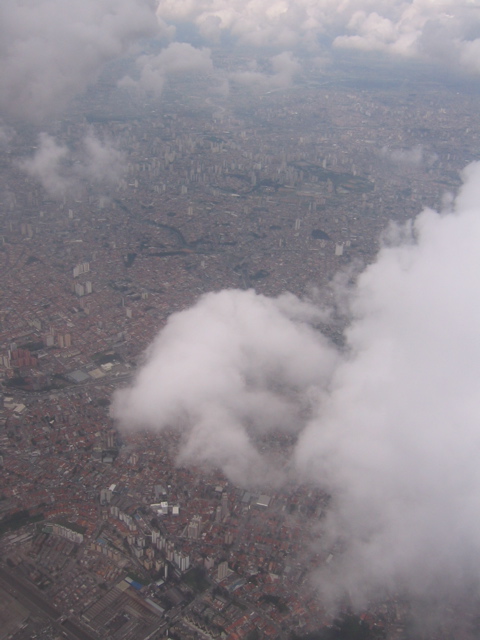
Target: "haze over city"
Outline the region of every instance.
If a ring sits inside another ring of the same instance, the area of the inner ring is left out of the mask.
[[[480,4],[476,2],[369,0],[194,1],[104,0],[5,0],[0,8],[0,294],[0,575],[2,638],[146,639],[151,638],[477,638],[480,563],[478,385],[480,304],[480,173],[479,142]]]

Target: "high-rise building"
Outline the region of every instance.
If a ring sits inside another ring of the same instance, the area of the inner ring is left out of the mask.
[[[78,283],[76,283],[74,288],[75,294],[79,297],[83,297],[85,294],[85,288],[82,284]]]
[[[75,278],[82,274],[87,273],[90,271],[90,267],[89,262],[84,262],[76,265],[73,269],[73,277]]]
[[[187,571],[190,565],[190,560],[188,555],[183,553],[184,552],[175,552],[174,555],[174,561],[177,566],[180,570],[182,572],[183,572]]]
[[[163,485],[155,485],[154,488],[155,496],[155,500],[159,500],[161,497],[166,495],[166,491]]]
[[[222,495],[221,502],[221,513],[223,518],[224,518],[229,514],[228,501],[228,496],[226,492],[225,491]]]
[[[108,489],[102,489],[100,493],[100,503],[103,505],[110,503],[112,494],[112,491]]]
[[[224,579],[229,573],[228,561],[224,561],[219,564],[217,570],[217,580],[220,581]]]
[[[187,534],[188,538],[194,539],[198,539],[201,531],[201,527],[202,523],[200,515],[195,515],[192,519],[187,528]]]

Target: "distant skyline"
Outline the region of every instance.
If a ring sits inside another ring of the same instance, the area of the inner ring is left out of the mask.
[[[40,122],[46,117],[61,114],[72,98],[82,93],[96,79],[107,62],[126,56],[136,61],[137,70],[134,78],[126,79],[124,83],[159,95],[169,73],[201,72],[210,74],[226,88],[231,81],[249,83],[273,80],[275,86],[288,85],[301,71],[303,57],[307,57],[321,68],[328,66],[335,52],[348,51],[374,53],[400,60],[416,60],[433,63],[448,71],[477,77],[480,72],[480,2],[437,2],[433,0],[415,0],[408,2],[388,0],[261,0],[246,2],[238,0],[168,0],[159,3],[148,0],[72,0],[67,5],[60,0],[4,0],[0,8],[0,111],[6,116]],[[231,76],[212,64],[210,49],[220,47],[228,41],[243,57],[246,52],[251,60]],[[144,38],[157,40],[161,49],[158,54],[141,53]]]

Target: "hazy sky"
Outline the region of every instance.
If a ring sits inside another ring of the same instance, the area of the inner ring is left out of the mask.
[[[218,41],[226,34],[239,43],[254,48],[276,48],[281,51],[299,49],[315,53],[324,48],[346,48],[367,51],[380,51],[408,57],[420,57],[437,60],[444,63],[449,62],[471,72],[478,72],[480,68],[479,55],[480,40],[478,11],[480,7],[477,1],[454,2],[431,0],[400,1],[396,0],[278,0],[252,0],[248,2],[241,0],[167,0],[160,4],[157,14],[168,24],[192,24],[207,41]]]
[[[331,51],[349,49],[387,53],[399,57],[429,60],[465,73],[476,74],[480,71],[480,4],[478,0],[455,2],[435,0],[414,0],[407,2],[394,0],[178,0],[80,0],[3,0],[0,6],[0,109],[3,113],[38,121],[47,116],[61,113],[71,99],[96,80],[105,63],[125,55],[137,57],[138,77],[130,81],[158,94],[168,73],[191,71],[212,72],[209,49],[227,40],[255,55],[272,56],[274,81],[281,86],[294,76],[298,62],[305,56],[327,59]],[[157,38],[164,48],[157,57],[145,55],[143,48],[146,38]],[[186,47],[186,32],[204,43],[196,54]],[[166,49],[174,43],[177,49]]]
[[[433,62],[456,73],[477,76],[480,70],[480,0],[449,2],[433,0],[342,0],[163,0],[36,0],[3,0],[0,4],[0,146],[11,138],[12,128],[24,121],[37,124],[41,133],[48,119],[61,116],[75,97],[83,94],[97,79],[107,63],[127,56],[133,63],[133,71],[119,80],[118,86],[159,98],[169,78],[194,74],[205,78],[206,85],[227,94],[231,83],[261,90],[286,88],[299,78],[306,58],[322,66],[327,65],[336,51],[376,52],[396,60],[415,59]],[[109,170],[97,173],[115,182],[121,175],[120,155],[111,141],[95,140],[91,130],[77,150],[67,149],[64,144],[44,133],[39,138],[36,154],[19,165],[39,181],[51,195],[61,196],[67,189],[79,185],[80,175],[70,169],[73,164],[79,165],[84,179],[92,175],[84,163],[89,148],[97,157],[112,158]],[[211,53],[227,43],[231,54],[237,49],[245,60],[244,66],[228,72],[215,66]],[[424,161],[420,147],[408,157],[391,150],[384,151],[387,157],[398,164]],[[105,170],[109,163],[100,161]],[[157,42],[152,54],[151,43]]]

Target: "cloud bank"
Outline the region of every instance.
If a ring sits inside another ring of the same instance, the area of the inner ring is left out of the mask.
[[[348,352],[335,371],[326,400],[318,408],[318,416],[307,425],[300,438],[295,457],[297,467],[306,477],[324,482],[335,497],[336,506],[326,524],[326,544],[340,534],[347,549],[332,566],[328,582],[347,589],[354,599],[379,586],[404,587],[417,595],[438,593],[457,582],[466,588],[477,582],[480,565],[479,471],[475,458],[480,446],[479,405],[480,343],[476,328],[480,315],[477,297],[480,287],[480,257],[475,247],[480,238],[480,162],[466,167],[463,186],[450,212],[424,211],[392,244],[381,249],[376,261],[361,275],[351,301],[352,322],[346,332]]]
[[[445,212],[426,210],[406,226],[393,228],[375,262],[360,274],[356,285],[348,294],[350,321],[345,333],[345,347],[340,350],[329,343],[318,328],[329,318],[311,302],[303,302],[289,294],[272,300],[249,291],[226,291],[204,295],[194,307],[172,316],[151,347],[132,387],[116,392],[111,413],[123,427],[177,428],[182,434],[180,462],[206,461],[221,468],[233,481],[246,485],[278,477],[278,467],[269,476],[269,464],[255,438],[278,429],[298,438],[285,472],[298,479],[315,483],[332,493],[332,505],[322,527],[319,549],[335,558],[321,570],[320,587],[333,598],[347,594],[357,604],[385,589],[432,597],[463,588],[477,588],[480,571],[480,470],[477,459],[480,448],[480,340],[477,333],[480,325],[480,162],[465,168],[463,187]]]
[[[159,94],[166,75],[184,72],[181,62],[186,61],[189,70],[210,71],[210,55],[207,48],[196,49],[195,56],[186,47],[190,37],[195,47],[200,38],[206,47],[236,46],[253,57],[268,55],[279,68],[274,70],[274,83],[284,87],[298,70],[292,68],[293,57],[300,59],[304,56],[323,57],[334,50],[356,50],[386,54],[403,58],[417,58],[473,74],[480,73],[480,5],[478,0],[467,0],[461,3],[427,0],[259,0],[163,0],[71,0],[67,3],[60,0],[4,0],[0,6],[0,111],[7,115],[37,122],[63,112],[70,100],[94,83],[106,63],[126,55],[136,57],[139,77],[129,84]],[[144,55],[143,48],[147,38],[155,38],[164,48],[158,55]],[[246,69],[243,82],[255,82],[254,71]],[[172,53],[177,53],[176,66],[172,64]]]
[[[164,85],[168,77],[180,77],[195,73],[207,74],[213,71],[210,49],[204,48],[198,49],[187,43],[172,42],[157,55],[142,55],[135,61],[139,74],[138,79],[133,79],[129,76],[123,77],[118,86],[138,88],[158,96],[161,95]]]
[[[475,0],[464,2],[437,2],[430,0],[345,0],[341,3],[334,0],[249,0],[200,0],[196,2],[189,1],[166,0],[158,6],[157,15],[169,25],[193,25],[199,34],[209,42],[218,42],[227,37],[242,46],[290,51],[297,49],[314,53],[325,47],[381,52],[408,58],[418,57],[454,66],[468,72],[478,73],[480,69],[479,3]]]
[[[254,62],[250,70],[229,73],[228,77],[233,83],[251,87],[257,89],[260,87],[266,90],[272,90],[285,88],[291,85],[296,75],[300,73],[301,69],[301,63],[293,56],[291,52],[286,51],[274,56],[269,59],[270,73],[258,70],[257,66]]]
[[[44,117],[61,112],[72,98],[83,91],[91,83],[95,81],[100,70],[105,63],[126,53],[142,38],[157,35],[162,28],[155,16],[155,5],[148,0],[56,0],[2,0],[0,7],[0,109],[16,117],[20,116],[35,121],[41,121]]]

